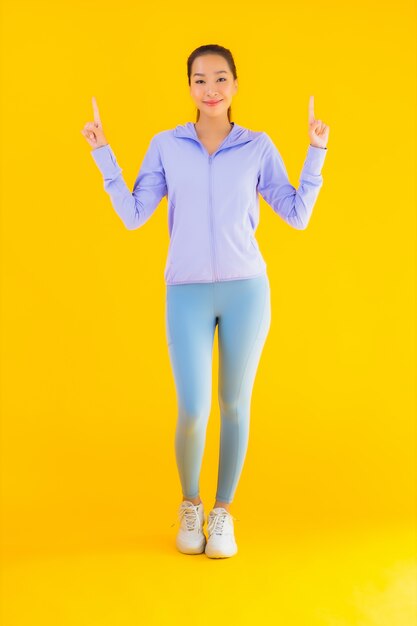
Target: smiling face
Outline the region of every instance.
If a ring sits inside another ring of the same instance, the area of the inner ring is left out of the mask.
[[[208,54],[197,57],[193,62],[191,70],[190,83],[190,93],[197,107],[200,111],[200,115],[205,115],[210,117],[227,116],[228,109],[231,105],[232,99],[238,88],[238,82],[234,77],[226,60],[223,56],[216,54]]]

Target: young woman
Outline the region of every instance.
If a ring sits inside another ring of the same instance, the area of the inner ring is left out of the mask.
[[[113,152],[105,137],[96,101],[93,97],[94,121],[87,123],[81,132],[93,149],[91,153],[104,178],[104,188],[110,197],[114,208],[128,230],[139,228],[148,220],[164,196],[168,198],[168,222],[170,242],[164,277],[166,284],[166,323],[167,343],[177,391],[178,411],[175,444],[176,457],[183,496],[178,513],[180,524],[176,539],[177,550],[187,554],[205,553],[212,558],[230,557],[238,551],[230,509],[241,474],[248,445],[251,396],[257,369],[271,321],[270,290],[266,266],[255,237],[259,219],[259,193],[280,217],[297,230],[306,228],[323,181],[321,173],[330,127],[314,117],[312,96],[309,103],[308,132],[310,140],[298,190],[291,185],[281,156],[267,133],[250,130],[231,121],[231,102],[238,89],[236,68],[230,50],[218,45],[205,45],[194,50],[187,60],[188,82],[197,110],[197,120],[155,134],[150,142],[132,192],[127,187]],[[208,540],[203,531],[205,515],[199,492],[199,479],[211,402],[212,349],[216,325],[218,329],[219,355],[219,402],[221,414],[221,434],[216,499],[207,519]]]

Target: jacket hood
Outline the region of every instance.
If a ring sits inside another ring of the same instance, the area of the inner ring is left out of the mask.
[[[232,121],[233,127],[229,134],[226,138],[222,147],[232,146],[246,143],[256,138],[260,133],[245,128]],[[200,142],[193,122],[188,122],[182,125],[177,125],[174,129],[174,136],[181,138],[188,138]]]

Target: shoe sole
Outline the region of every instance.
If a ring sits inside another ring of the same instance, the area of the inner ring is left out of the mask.
[[[205,554],[210,558],[227,558],[235,555],[238,551],[237,547],[233,552],[229,553],[224,553],[218,550],[210,550],[210,547],[207,551],[207,547],[206,545]]]
[[[206,539],[204,539],[201,544],[194,546],[188,546],[184,544],[181,544],[177,539],[176,543],[176,547],[178,551],[184,554],[201,554],[205,552],[206,543]]]

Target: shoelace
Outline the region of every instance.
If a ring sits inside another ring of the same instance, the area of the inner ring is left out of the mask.
[[[200,519],[196,508],[187,506],[188,507],[181,507],[179,512],[177,516],[177,520],[181,522],[184,517],[186,522],[187,530],[195,530],[196,521],[200,529],[201,525]],[[171,527],[175,525],[176,521],[171,525]]]
[[[222,534],[225,520],[229,515],[233,520],[240,521],[230,513],[210,513],[208,520],[208,525],[207,527],[210,534]]]
[[[188,513],[192,512],[191,519],[192,522],[194,516],[194,523],[195,521],[195,517],[199,518],[198,519],[198,523],[200,524],[200,520],[198,514],[194,510],[189,507],[187,508],[181,509],[178,515],[177,516],[177,520],[176,520],[172,523],[170,527],[172,528],[176,524],[178,520],[181,522],[183,516],[186,515],[186,511]],[[235,517],[230,513],[229,514],[233,520],[237,521],[241,521],[239,519]],[[188,529],[188,524],[189,518],[187,514],[186,519],[187,527]],[[224,514],[217,514],[216,517],[220,515],[226,515]]]

